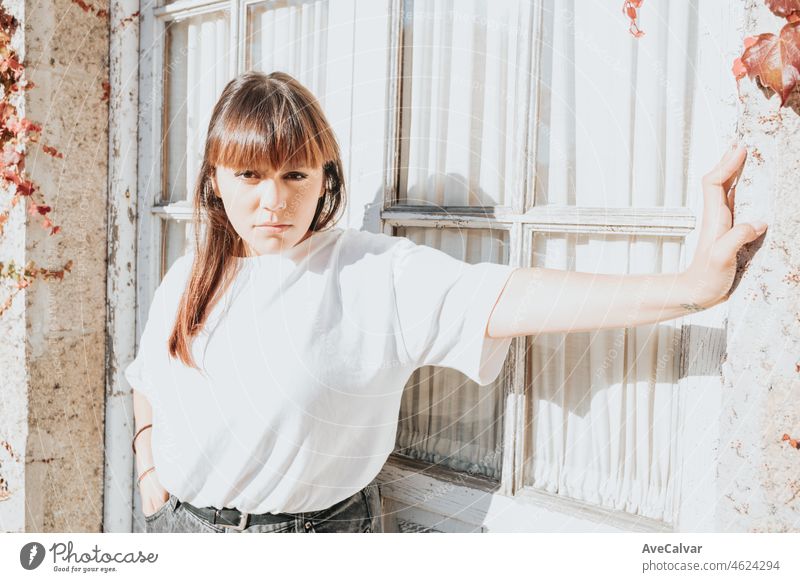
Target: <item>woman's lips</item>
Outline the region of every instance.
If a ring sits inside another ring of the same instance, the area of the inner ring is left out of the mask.
[[[255,228],[259,229],[259,231],[269,233],[276,233],[283,232],[291,226],[287,224],[264,224],[260,225],[256,225]]]

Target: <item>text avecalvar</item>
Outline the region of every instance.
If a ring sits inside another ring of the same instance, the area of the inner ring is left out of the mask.
[[[702,548],[702,545],[686,545],[681,543],[681,544],[654,545],[644,544],[642,551],[642,553],[657,553],[680,554],[688,553],[699,554]]]

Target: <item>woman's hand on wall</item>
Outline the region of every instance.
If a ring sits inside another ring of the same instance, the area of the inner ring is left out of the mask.
[[[734,146],[726,152],[717,165],[703,177],[704,209],[697,247],[691,264],[683,274],[693,305],[697,310],[708,308],[727,299],[736,273],[737,253],[743,245],[759,238],[766,230],[768,224],[758,221],[733,225],[736,183],[744,165],[747,154],[746,147]]]

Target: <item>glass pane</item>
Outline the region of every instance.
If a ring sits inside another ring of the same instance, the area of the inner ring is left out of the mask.
[[[657,2],[642,12],[640,24],[647,36],[637,40],[627,32],[625,18],[605,2],[564,2],[557,0],[544,0],[537,123],[535,203],[603,207],[686,207],[689,154],[699,146],[693,144],[692,117],[707,106],[707,97],[696,89],[699,60],[696,41],[698,26],[697,7],[691,2]]]
[[[513,196],[521,194],[524,166],[521,162],[525,141],[524,121],[531,78],[525,57],[530,51],[530,3],[516,0],[500,0],[489,3],[482,0],[441,0],[425,1],[405,0],[401,126],[400,203],[469,206],[511,205]]]
[[[504,394],[501,378],[489,386],[480,387],[458,371],[446,368],[424,366],[413,373],[402,397],[395,453],[500,480],[502,458]],[[433,229],[409,227],[396,229],[398,236],[405,236],[418,244],[425,244],[439,249],[458,259],[471,263],[484,262],[508,263],[508,245],[507,232],[498,230],[470,229]]]
[[[679,414],[678,369],[680,350],[680,329],[674,320],[651,325],[568,334],[544,334],[530,341],[528,371],[532,384],[528,413],[525,483],[541,490],[590,503],[666,521],[672,520],[677,470],[676,446]],[[597,273],[653,273],[678,271],[682,237],[648,237],[558,234],[534,235],[534,266]]]
[[[295,77],[323,102],[326,69],[325,64],[329,38],[328,18],[329,0],[279,0],[250,6],[247,16],[246,68],[266,72],[283,71]]]
[[[161,275],[162,279],[170,267],[176,260],[186,253],[191,243],[190,236],[190,223],[186,221],[179,221],[172,219],[162,219],[162,226]]]
[[[229,18],[227,12],[215,12],[168,23],[166,30],[164,128],[164,172],[161,202],[168,203],[191,199],[193,189],[201,163],[206,132],[213,106],[230,78]]]

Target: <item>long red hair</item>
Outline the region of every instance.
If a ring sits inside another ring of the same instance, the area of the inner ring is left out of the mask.
[[[244,242],[230,223],[220,197],[215,193],[212,177],[217,165],[241,170],[262,167],[266,161],[272,169],[297,164],[324,168],[325,195],[320,199],[309,230],[320,231],[336,223],[345,205],[345,183],[339,148],[335,135],[314,95],[294,78],[283,72],[264,73],[249,70],[227,83],[213,110],[208,127],[203,159],[195,187],[192,218],[195,235],[195,254],[188,283],[181,298],[174,326],[168,341],[169,354],[191,367],[197,368],[191,353],[191,343],[205,323],[211,308],[235,277],[236,257],[246,255]]]

